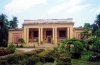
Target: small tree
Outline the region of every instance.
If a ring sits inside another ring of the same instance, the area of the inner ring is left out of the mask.
[[[25,43],[24,39],[23,38],[19,38],[18,41],[20,44],[21,42],[21,47],[23,47],[23,43]]]

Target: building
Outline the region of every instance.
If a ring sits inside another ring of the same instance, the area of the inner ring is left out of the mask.
[[[42,20],[44,19],[34,20],[24,20],[23,27],[22,29],[9,29],[9,39],[8,41],[9,43],[12,42],[16,44],[18,43],[18,39],[21,38],[22,38],[26,41],[25,42],[24,46],[33,46],[35,44],[37,47],[37,43],[46,43],[44,44],[52,43],[56,44],[61,40],[69,39],[71,38],[75,38],[80,39],[80,34],[83,30],[83,28],[79,27],[81,28],[75,28],[73,27],[74,25],[73,19],[71,18],[67,18],[69,19],[48,19]]]

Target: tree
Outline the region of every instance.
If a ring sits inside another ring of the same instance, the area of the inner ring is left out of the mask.
[[[14,29],[18,27],[17,23],[18,23],[17,17],[13,17],[13,20],[9,21],[10,23],[10,28],[14,28]]]
[[[98,14],[96,18],[98,19],[95,20],[95,24],[99,27],[97,28],[100,28],[100,13],[99,16]]]
[[[91,28],[91,27],[90,23],[85,23],[84,26],[84,30],[81,34],[81,38],[84,39],[89,37],[90,35],[89,31]]]
[[[95,21],[92,25],[92,33],[94,33],[94,34],[94,35],[99,36],[97,35],[95,33],[99,28],[100,30],[100,14],[98,15],[97,16]]]
[[[5,14],[1,14],[0,17],[0,46],[7,46],[8,38],[8,31],[9,23],[6,15]]]

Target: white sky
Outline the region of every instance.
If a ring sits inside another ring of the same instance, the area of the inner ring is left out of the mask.
[[[85,22],[86,23],[91,23],[91,25],[94,21],[96,17],[100,12],[100,0],[0,0],[0,14],[3,13],[7,15],[9,20],[13,19],[12,18],[12,16],[14,16],[18,17],[19,22],[18,26],[21,27],[24,21],[24,20],[29,19],[29,20],[40,19],[62,19],[73,18],[73,20],[75,23],[75,27],[79,26],[83,26]]]

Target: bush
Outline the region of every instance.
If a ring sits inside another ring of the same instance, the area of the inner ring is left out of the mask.
[[[19,60],[18,60],[16,56],[10,56],[6,57],[7,62],[10,64],[17,64]]]
[[[89,61],[97,61],[98,60],[96,54],[95,56],[91,56],[89,57]]]
[[[28,58],[26,62],[26,65],[35,65],[35,63],[39,62],[39,58],[34,56],[32,56]]]
[[[28,57],[23,53],[19,53],[14,55],[16,58],[16,59],[20,61],[26,59]]]
[[[83,45],[80,41],[76,41],[75,40],[74,45],[73,51],[76,52],[82,52],[83,50]]]
[[[98,39],[93,45],[92,51],[98,53],[100,53],[100,39]]]
[[[5,50],[0,50],[0,56],[2,56],[7,55],[7,51]]]
[[[46,50],[38,54],[39,59],[40,57],[41,62],[54,62],[54,58],[53,55],[54,51],[52,50]]]
[[[56,65],[72,65],[70,63],[62,61],[59,61],[59,63],[58,61]]]
[[[16,49],[15,45],[12,44],[14,43],[10,43],[8,47],[7,46],[6,50],[11,50],[15,51]]]

